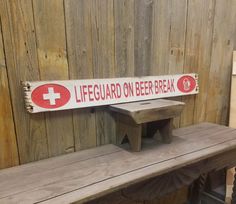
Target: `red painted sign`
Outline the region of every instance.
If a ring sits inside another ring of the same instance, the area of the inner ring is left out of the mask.
[[[61,85],[55,84],[46,84],[38,87],[32,92],[31,97],[33,102],[40,107],[45,108],[51,109],[55,109],[64,106],[70,99],[70,94],[69,90],[65,87]]]
[[[180,91],[184,93],[188,93],[192,91],[196,88],[196,80],[191,76],[187,76],[189,75],[185,76],[184,76],[179,79],[177,83],[177,86]]]
[[[196,94],[198,93],[198,78],[197,74],[183,74],[181,75],[151,76],[144,77],[124,78],[98,79],[78,80],[56,81],[51,81],[47,82],[43,81],[35,82],[24,82],[24,89],[26,97],[26,106],[28,111],[33,113],[40,112],[60,110],[98,106],[121,103],[144,100],[169,97]]]

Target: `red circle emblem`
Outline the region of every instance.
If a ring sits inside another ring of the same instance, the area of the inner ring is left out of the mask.
[[[58,108],[65,105],[69,100],[70,98],[70,93],[68,89],[61,85],[55,84],[46,84],[38,87],[34,90],[33,91],[31,95],[32,101],[37,105],[43,108],[47,108],[52,109]]]
[[[178,89],[182,92],[184,93],[188,93],[194,90],[196,86],[196,82],[194,78],[191,76],[190,76],[187,75],[182,77],[178,80],[177,85]]]

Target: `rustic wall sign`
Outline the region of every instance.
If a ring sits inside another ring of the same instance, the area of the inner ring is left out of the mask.
[[[151,76],[131,78],[120,78],[98,79],[78,80],[56,81],[23,82],[25,95],[26,107],[28,111],[32,113],[80,108],[113,104],[136,101],[160,98],[177,96],[194,94],[198,94],[198,75],[193,73],[191,74],[158,76]]]

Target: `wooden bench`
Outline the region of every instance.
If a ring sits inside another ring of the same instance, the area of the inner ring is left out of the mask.
[[[179,116],[183,109],[185,104],[182,102],[170,100],[162,99],[155,99],[157,100],[137,101],[139,102],[126,103],[115,105],[110,105],[110,109],[116,113],[116,133],[118,140],[118,144],[121,144],[125,136],[127,136],[129,140],[131,147],[133,151],[141,151],[141,141],[143,130],[144,125],[146,125],[147,133],[147,137],[153,137],[158,130],[160,134],[164,143],[171,143],[172,139],[173,118]]]
[[[95,199],[112,192],[122,189],[127,197],[138,200],[149,199],[145,192],[153,192],[152,195],[159,196],[181,187],[189,184],[201,175],[208,172],[218,169],[231,167],[236,165],[236,130],[228,127],[207,123],[192,126],[174,130],[172,143],[167,145],[148,138],[142,141],[143,148],[141,152],[131,152],[119,147],[112,145],[107,145],[66,155],[61,156],[6,169],[0,171],[0,204],[26,204],[30,203],[53,204],[63,204],[76,202],[81,203]],[[152,179],[148,182],[154,182],[154,187],[150,189],[150,185],[142,185],[148,179]],[[130,186],[136,190],[135,194],[130,190]]]

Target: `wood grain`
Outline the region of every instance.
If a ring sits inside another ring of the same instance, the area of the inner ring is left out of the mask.
[[[65,29],[64,10],[63,5],[63,0],[56,1],[44,0],[41,1],[35,0],[33,2],[34,14],[34,18],[36,31],[37,49],[39,65],[40,79],[43,80],[65,80],[69,79],[67,56],[66,44]],[[49,156],[54,156],[74,151],[74,143],[73,126],[71,110],[66,112],[54,112],[46,113],[46,126],[48,142],[48,148]]]
[[[141,151],[141,143],[142,133],[146,130],[143,130],[146,125],[147,137],[152,137],[156,134],[158,129],[164,143],[170,143],[172,138],[173,118],[180,115],[184,107],[184,103],[170,100],[160,99],[155,100],[150,100],[142,102],[136,102],[113,105],[109,106],[109,109],[115,113],[116,119],[116,132],[118,139],[118,144],[121,144],[124,139],[127,135],[132,151]]]
[[[171,0],[161,0],[159,1],[153,1],[152,4],[153,11],[152,12],[152,18],[151,23],[148,22],[144,25],[149,26],[150,23],[152,25],[151,35],[152,33],[151,46],[151,53],[147,55],[151,55],[150,60],[151,61],[149,74],[154,75],[159,75],[168,74],[169,52],[169,41],[170,37],[171,19]],[[146,11],[149,13],[146,15],[150,15],[151,11]],[[145,69],[147,69],[146,66]]]
[[[171,204],[182,204],[186,202],[187,202],[188,191],[188,187],[186,186],[182,188],[177,190],[178,191],[174,192],[162,197],[162,198],[155,199],[152,201],[148,201],[143,204],[168,204],[166,203]]]
[[[134,121],[128,122],[124,121],[122,116],[120,114],[116,119],[116,130],[117,140],[118,140],[117,144],[121,145],[123,141],[127,136],[130,147],[130,149],[133,151],[137,151],[137,152],[141,150],[142,134],[142,125],[138,125],[134,123],[132,122]]]
[[[234,151],[230,151],[211,158],[210,162],[211,161],[209,166],[212,166],[209,168],[205,171],[204,172],[215,170],[217,170],[217,166],[218,167],[220,166],[216,163],[218,162],[221,162],[220,168],[224,168],[227,164],[235,165],[235,160],[235,158],[231,156],[236,153],[235,150]],[[52,203],[56,201],[61,201],[63,203],[67,203],[69,199],[74,200],[76,200],[76,193],[71,193],[68,195],[64,195],[63,194],[64,198],[55,198],[51,200],[49,200],[45,202],[42,203],[47,204],[48,204]],[[167,199],[163,199],[163,202],[167,201],[165,200]],[[98,188],[95,185],[94,189]],[[205,162],[210,161],[206,159]],[[97,198],[95,197],[91,198],[93,199]],[[204,165],[202,169],[204,170]],[[80,203],[81,203],[81,201],[77,202]],[[106,183],[108,183],[107,180]],[[74,198],[71,197],[74,196]],[[234,159],[234,162],[231,161],[233,161]],[[78,201],[78,196],[77,199]],[[176,202],[178,201],[177,199]],[[125,185],[124,187],[126,187]],[[88,191],[87,193],[89,193]],[[103,195],[102,193],[101,195]]]
[[[127,198],[123,195],[121,191],[117,191],[119,192],[112,193],[108,195],[102,197],[89,202],[86,202],[86,204],[111,204],[109,203],[116,204],[143,204],[143,202],[139,202],[131,200]],[[78,204],[81,202],[76,202],[73,204]]]
[[[134,6],[135,0],[114,0],[114,12],[115,46],[115,77],[130,77],[134,76],[135,72],[135,67],[134,44],[134,25],[135,19]],[[118,137],[123,134],[124,130],[124,125],[121,123],[115,125],[116,133],[116,143],[119,144],[123,141],[123,137]],[[118,116],[113,115],[114,118]],[[122,129],[122,132],[119,131]]]
[[[20,153],[23,163],[48,156],[48,144],[50,149],[55,147],[51,146],[52,138],[56,138],[63,130],[59,132],[50,127],[49,116],[45,119],[44,114],[30,115],[24,113],[23,102],[20,86],[20,80],[37,80],[41,78],[69,78],[83,78],[143,75],[158,75],[182,71],[184,62],[184,71],[194,71],[199,72],[200,94],[195,98],[189,97],[184,99],[188,104],[181,121],[182,126],[206,120],[213,121],[217,114],[224,124],[228,121],[225,115],[227,107],[225,97],[221,97],[221,92],[226,93],[229,87],[228,73],[230,69],[230,62],[229,51],[225,52],[226,48],[232,46],[233,41],[227,41],[236,27],[231,22],[235,14],[234,9],[235,2],[231,0],[221,7],[220,1],[209,0],[205,1],[189,1],[188,5],[185,0],[136,1],[130,0],[116,0],[103,8],[104,1],[99,0],[95,2],[82,0],[69,0],[54,2],[44,0],[40,2],[34,0],[33,4],[28,0],[23,2],[15,0],[9,1],[1,0],[1,12],[3,27],[3,35],[6,53],[6,62],[9,68],[9,84],[11,88],[13,114],[16,120],[16,132],[18,136]],[[73,112],[73,125],[69,124],[70,113],[58,113],[59,116],[53,116],[53,121],[67,121],[65,126],[73,128],[75,140],[75,150],[84,149],[115,140],[109,133],[105,133],[102,127],[110,127],[110,122],[102,119],[108,116],[102,110],[98,110],[98,118],[91,108]],[[59,148],[49,155],[65,152],[64,146],[71,146],[59,144]],[[227,83],[223,88],[217,89],[217,82],[219,76],[221,83]],[[228,20],[223,29],[220,27],[225,15]],[[217,98],[211,107],[211,98]],[[225,72],[221,73],[223,69],[219,64],[223,64]],[[50,134],[48,143],[47,138],[48,132]],[[208,86],[210,80],[212,88]],[[37,32],[35,35],[34,24]],[[214,40],[214,47],[211,46]],[[66,44],[68,52],[66,54]],[[214,48],[214,53],[210,54]],[[212,66],[210,64],[212,56]],[[221,59],[218,55],[222,55]]]
[[[134,3],[134,41],[135,71],[135,76],[145,76],[150,75],[151,65],[151,56],[152,34],[152,25],[153,5],[153,1],[147,0],[135,0]]]
[[[188,10],[187,0],[172,0],[171,3],[171,13],[169,37],[169,50],[168,56],[169,54],[168,65],[168,74],[178,74],[183,73],[184,69],[185,47],[186,33],[187,25],[187,8]],[[174,128],[179,128],[180,126],[180,116],[174,118]],[[173,100],[181,101],[183,97],[174,97]]]
[[[134,76],[135,69],[134,62],[134,7],[134,0],[114,0],[114,6],[115,36],[115,72],[116,77],[130,77]]]
[[[7,68],[5,62],[5,57],[3,43],[2,38],[2,34],[1,17],[0,20],[0,125],[0,169],[1,169],[17,165],[19,164],[18,152],[17,147],[15,129],[14,125],[14,121],[12,113],[12,109],[11,102],[8,78],[7,73]]]
[[[213,31],[215,10],[215,1],[205,1],[202,8],[199,8],[203,11],[202,13],[201,26],[199,43],[200,43],[197,60],[196,69],[199,76],[200,81],[199,79],[200,94],[197,95],[195,99],[194,119],[194,123],[196,123],[206,121],[206,105],[208,100],[212,100],[208,97],[209,90],[209,87],[208,87],[211,82],[209,78],[209,74],[211,61],[212,46],[213,40]]]
[[[182,188],[183,187],[188,185],[198,178],[200,174],[200,172],[204,164],[204,162],[199,162],[199,163],[189,166],[184,167],[166,174],[147,180],[143,182],[140,182],[129,187],[122,189],[122,194],[123,192],[124,197],[133,201],[147,201],[145,202],[157,200],[157,198],[161,199],[162,197],[167,195]]]
[[[165,14],[168,13],[169,15],[170,7],[170,1],[168,0],[153,1],[147,0],[135,0],[134,3],[134,56],[135,76],[159,75],[163,75],[167,73],[166,68],[168,64],[167,51],[168,50],[169,36],[168,34],[166,35],[169,31],[170,16]],[[143,124],[143,134],[146,135],[147,133],[146,128]]]
[[[217,0],[215,7],[215,13],[213,35],[213,39],[211,60],[210,73],[209,81],[211,82],[207,88],[212,91],[208,94],[208,98],[206,106],[206,120],[222,124],[227,124],[228,113],[229,109],[230,83],[231,72],[232,60],[233,44],[234,32],[234,25],[236,17],[235,14],[236,5],[235,1],[231,0],[224,3],[218,0]],[[229,22],[226,24],[223,22]]]
[[[91,13],[91,9],[92,1],[84,0],[70,0],[65,2],[66,29],[67,42],[68,48],[68,53],[69,69],[70,79],[88,79],[94,77],[93,68],[92,38]],[[75,147],[77,151],[83,149],[97,146],[96,130],[96,126],[95,113],[89,108],[87,109],[74,110],[73,113],[74,135],[75,139]]]
[[[179,115],[180,113],[183,109],[185,104],[181,102],[163,99],[158,99],[156,100],[150,100],[143,102],[136,102],[121,104],[116,105],[112,105],[109,107],[112,111],[129,116],[131,118],[137,123],[135,124],[140,124],[154,121],[167,119],[172,118]]]
[[[33,19],[32,2],[29,0],[22,1],[18,0],[13,1],[1,0],[1,5],[0,10],[2,23],[3,39],[5,47],[6,60],[6,64],[8,68],[8,73],[12,104],[18,143],[18,149],[21,163],[24,163],[48,157],[47,138],[44,118],[43,114],[28,115],[24,107],[24,97],[22,92],[21,81],[26,81],[31,80],[35,81],[40,79],[38,66],[36,44],[35,31]]]
[[[213,168],[221,168],[225,165],[234,165],[236,161],[229,156],[235,154],[236,140],[236,134],[235,130],[230,128],[208,124],[202,124],[186,129],[188,133],[183,136],[181,133],[185,129],[181,129],[174,132],[175,137],[172,144],[166,145],[154,145],[149,142],[144,145],[144,151],[137,153],[131,153],[124,150],[116,151],[117,147],[113,146],[115,152],[106,154],[93,158],[82,159],[81,154],[88,155],[81,152],[68,155],[64,156],[64,161],[72,160],[66,164],[50,167],[40,171],[40,165],[45,166],[43,160],[36,170],[30,168],[31,173],[26,173],[24,169],[18,168],[9,171],[5,170],[0,176],[1,181],[0,186],[1,202],[8,202],[28,203],[36,201],[46,203],[56,202],[65,203],[74,202],[80,199],[81,203],[88,199],[92,199],[110,192],[153,177],[169,172],[208,158],[208,162],[204,171],[208,171]],[[99,149],[105,150],[108,146],[104,146]],[[21,172],[21,176],[13,176]],[[74,160],[69,157],[73,154]],[[50,159],[52,163],[55,159]],[[221,155],[226,157],[217,157]],[[53,162],[55,166],[58,163]],[[198,137],[202,137],[200,141]],[[79,157],[83,160],[77,159]]]
[[[205,110],[205,106],[207,102],[207,94],[209,89],[208,85],[209,81],[208,74],[210,69],[211,55],[211,49],[212,35],[214,15],[214,0],[202,0],[198,1],[189,1],[188,8],[186,39],[185,51],[184,73],[193,72],[199,73],[200,83],[200,93],[196,96],[183,97],[183,101],[186,105],[181,118],[181,126],[185,126],[190,125],[199,121],[203,121],[206,119]],[[208,102],[213,99],[208,98]]]
[[[111,204],[109,203],[116,204],[164,204],[168,203],[173,204],[182,204],[186,201],[188,190],[188,188],[186,187],[182,187],[184,188],[179,189],[175,192],[170,193],[165,196],[164,196],[161,198],[156,198],[151,200],[145,201],[137,201],[137,199],[131,199],[125,196],[122,191],[116,192],[102,197],[93,201],[88,202],[85,204]],[[73,204],[77,204],[79,203],[75,203]]]
[[[104,0],[75,0],[43,1],[29,0],[0,0],[0,13],[2,24],[4,46],[8,78],[4,77],[5,85],[9,87],[11,108],[15,122],[15,130],[17,137],[20,162],[24,163],[71,151],[84,149],[110,142],[115,142],[113,122],[108,114],[99,109],[98,114],[91,109],[77,110],[73,112],[73,125],[70,112],[55,113],[52,117],[52,122],[43,114],[30,115],[25,112],[20,80],[40,80],[41,75],[45,79],[52,75],[56,78],[69,77],[73,79],[101,77],[125,76],[158,75],[179,72],[184,68],[184,72],[194,71],[199,73],[200,94],[196,97],[187,97],[183,99],[187,106],[180,122],[182,126],[207,120],[227,125],[231,63],[231,56],[232,47],[235,43],[235,0],[230,0],[225,3],[220,0],[160,0],[156,1],[146,0],[116,0],[112,1]],[[61,133],[67,131],[64,127],[71,127],[68,131],[68,137]],[[60,125],[61,121],[66,121],[65,126]],[[73,143],[71,140],[72,130],[74,134]],[[51,56],[46,59],[44,54]],[[50,11],[46,10],[55,5]],[[54,130],[53,125],[59,128]],[[66,53],[66,44],[68,53]]]
[[[114,37],[114,6],[113,1],[107,0],[94,0],[91,5],[91,9],[92,41],[93,69],[95,78],[111,78],[115,76],[115,63],[114,52],[115,48]],[[97,145],[112,143],[116,143],[115,130],[115,123],[114,119],[111,115],[106,108],[96,108],[96,125],[97,141]]]
[[[183,73],[184,58],[185,52],[185,46],[186,28],[187,6],[187,0],[172,0],[171,3],[171,15],[169,40],[169,59],[168,74],[179,74]]]

